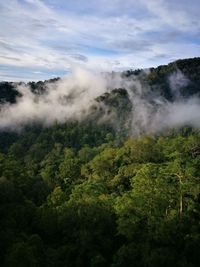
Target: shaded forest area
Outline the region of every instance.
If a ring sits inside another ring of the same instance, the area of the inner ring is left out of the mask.
[[[131,137],[125,130],[124,122],[126,115],[120,117],[122,131],[116,131],[115,127],[106,123],[98,124],[91,120],[86,120],[82,122],[68,122],[47,127],[37,124],[27,125],[22,132],[0,132],[0,262],[3,267],[34,267],[38,266],[59,267],[63,266],[72,267],[120,267],[124,266],[131,267],[195,267],[200,265],[200,136],[199,130],[186,127],[178,129],[172,129],[162,134],[153,136],[145,135],[137,138]],[[199,94],[199,85],[200,59],[192,59],[187,61],[181,61],[150,70],[149,79],[154,90],[160,82],[160,91],[163,87],[163,93],[170,99],[170,93],[162,75],[167,75],[176,64],[191,81],[188,88],[194,84],[191,94]],[[120,111],[130,107],[125,103],[126,93],[123,89],[118,89],[110,94],[101,96],[97,101],[105,101],[114,109],[120,106]],[[3,102],[7,101],[13,103],[15,99],[12,89],[1,91]],[[141,75],[139,70],[126,72],[122,75]],[[182,95],[189,94],[187,89]]]

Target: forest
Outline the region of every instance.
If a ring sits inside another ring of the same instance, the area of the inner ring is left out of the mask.
[[[113,88],[113,90],[99,96],[91,108],[91,113],[82,120],[71,120],[61,123],[56,121],[50,125],[43,125],[41,121],[28,123],[18,130],[1,129],[0,136],[0,265],[4,267],[86,267],[196,267],[200,265],[200,135],[199,128],[192,125],[181,125],[171,127],[155,133],[142,130],[139,135],[129,130],[135,126],[130,120],[134,109],[126,88]],[[190,82],[183,86],[178,79],[180,90],[180,99],[185,99],[192,96],[199,97],[200,91],[200,58],[179,60],[168,65],[152,69],[144,76],[142,70],[129,70],[121,74],[124,78],[140,77],[142,84],[149,84],[151,92],[158,92],[170,103],[176,101],[177,96],[173,95],[167,79],[172,71],[180,70]],[[0,82],[0,110],[6,104],[15,105],[20,95],[14,83]],[[43,94],[47,81],[35,83],[30,81],[29,85],[34,94]],[[113,114],[112,121],[106,120],[99,122],[101,115]],[[59,78],[51,81],[51,83],[58,82]]]

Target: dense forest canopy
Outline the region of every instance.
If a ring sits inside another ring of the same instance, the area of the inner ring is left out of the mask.
[[[199,114],[195,114],[200,108],[198,100],[200,96],[200,58],[179,60],[168,65],[148,70],[130,70],[120,74],[120,87],[113,87],[95,97],[82,117],[69,117],[65,120],[60,121],[56,119],[46,124],[41,120],[22,121],[17,117],[19,125],[5,124],[5,120],[13,116],[12,107],[17,107],[16,112],[23,101],[23,91],[17,88],[25,84],[0,82],[0,166],[0,261],[2,266],[9,267],[63,266],[112,267],[155,267],[160,266],[195,267],[200,265],[200,151]],[[46,95],[62,79],[57,78],[49,81],[39,82],[31,82],[23,88],[30,91],[36,103],[41,105],[40,98]],[[170,109],[180,114],[175,121],[168,115],[169,124],[160,125]],[[77,96],[67,94],[63,100],[61,106],[72,105],[75,101]],[[110,73],[111,77],[119,79],[119,73]],[[176,123],[178,119],[182,119],[181,124]]]

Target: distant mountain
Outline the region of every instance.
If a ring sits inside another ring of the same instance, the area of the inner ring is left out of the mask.
[[[200,58],[192,58],[190,59],[178,60],[169,64],[148,69],[129,70],[119,73],[106,73],[106,78],[112,80],[110,87],[106,89],[106,92],[99,95],[93,99],[88,100],[83,109],[78,111],[79,115],[73,116],[77,111],[76,102],[78,97],[80,98],[77,106],[81,106],[81,97],[88,98],[85,92],[86,88],[71,88],[69,93],[66,84],[61,85],[66,87],[66,96],[65,91],[60,95],[55,96],[57,104],[49,110],[56,113],[57,105],[62,109],[67,106],[73,106],[71,110],[72,114],[68,117],[68,110],[61,112],[61,115],[66,112],[67,119],[57,117],[53,122],[70,122],[75,121],[81,117],[83,122],[97,123],[103,124],[113,128],[115,132],[122,134],[138,134],[150,132],[159,132],[166,128],[173,127],[180,124],[180,126],[200,126],[200,121],[197,116],[198,110],[200,106],[198,102],[200,97]],[[50,80],[25,83],[0,82],[0,107],[3,111],[6,103],[12,105],[22,97],[23,93],[16,88],[25,85],[25,90],[30,90],[32,95],[36,97],[35,102],[39,101],[40,96],[48,95],[49,91],[54,90],[59,82],[63,82],[61,78],[50,79]],[[91,81],[92,90],[96,88],[96,84]],[[53,99],[42,99],[44,104]],[[173,118],[173,112],[178,114],[177,118]],[[41,123],[43,119],[39,118],[37,121]],[[117,84],[115,80],[121,80]],[[183,115],[186,112],[188,116]],[[3,113],[7,114],[7,110]],[[47,112],[47,116],[51,115]],[[30,124],[33,122],[28,120]],[[40,102],[40,109],[42,104]]]
[[[122,78],[131,78],[136,76],[144,84],[148,84],[152,91],[158,91],[165,97],[169,100],[172,100],[173,98],[170,86],[169,79],[170,75],[174,73],[178,75],[181,73],[188,79],[188,84],[177,84],[180,88],[180,92],[181,96],[186,97],[196,94],[200,95],[200,57],[193,58],[185,59],[175,61],[166,65],[162,65],[155,68],[146,69],[128,70],[121,73]],[[0,84],[0,103],[8,102],[12,103],[15,102],[16,97],[19,96],[15,88],[19,85],[26,83],[18,82],[8,82],[2,81]],[[44,92],[47,84],[56,82],[61,78],[56,78],[48,80],[35,82],[31,82],[27,83],[30,87],[32,91],[36,93],[40,93]]]

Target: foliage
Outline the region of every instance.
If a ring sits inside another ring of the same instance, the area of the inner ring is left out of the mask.
[[[108,131],[104,136],[104,141],[98,142],[102,139],[98,137],[94,146],[94,141],[86,143],[81,138],[78,145],[70,134],[74,132],[79,133],[78,124],[69,125],[67,129],[63,126],[55,126],[50,129],[32,130],[27,130],[7,148],[6,152],[0,154],[0,209],[1,249],[0,255],[3,266],[133,266],[199,266],[200,261],[199,254],[200,235],[199,230],[200,208],[199,204],[200,192],[199,168],[200,156],[200,136],[198,132],[191,132],[155,137],[145,136],[138,139],[129,139],[118,145]],[[86,128],[87,134],[94,133],[94,129]]]
[[[121,267],[126,266],[135,267],[193,267],[200,266],[200,176],[200,132],[190,129],[172,130],[165,135],[155,136],[143,136],[139,138],[131,138],[122,131],[117,133],[113,127],[106,122],[99,124],[92,120],[88,119],[81,122],[69,122],[46,127],[37,124],[27,125],[20,133],[0,132],[0,262],[3,267],[19,266],[34,267],[39,266],[62,267]],[[199,64],[199,59],[194,59],[190,61],[181,61],[151,70],[148,77],[153,88],[161,77],[161,83],[169,72],[177,66],[191,79],[199,81],[195,74],[189,70]],[[103,103],[109,107],[111,113],[120,110],[125,110],[125,114],[120,117],[119,112],[119,122],[130,108],[128,96],[125,90],[121,88],[96,99],[97,103]],[[32,90],[36,93],[41,93],[44,83],[39,84],[39,90],[35,83],[30,83]],[[141,70],[125,72],[125,76],[143,75]],[[8,89],[7,101],[14,102],[14,98]],[[120,125],[123,130],[123,118]]]

